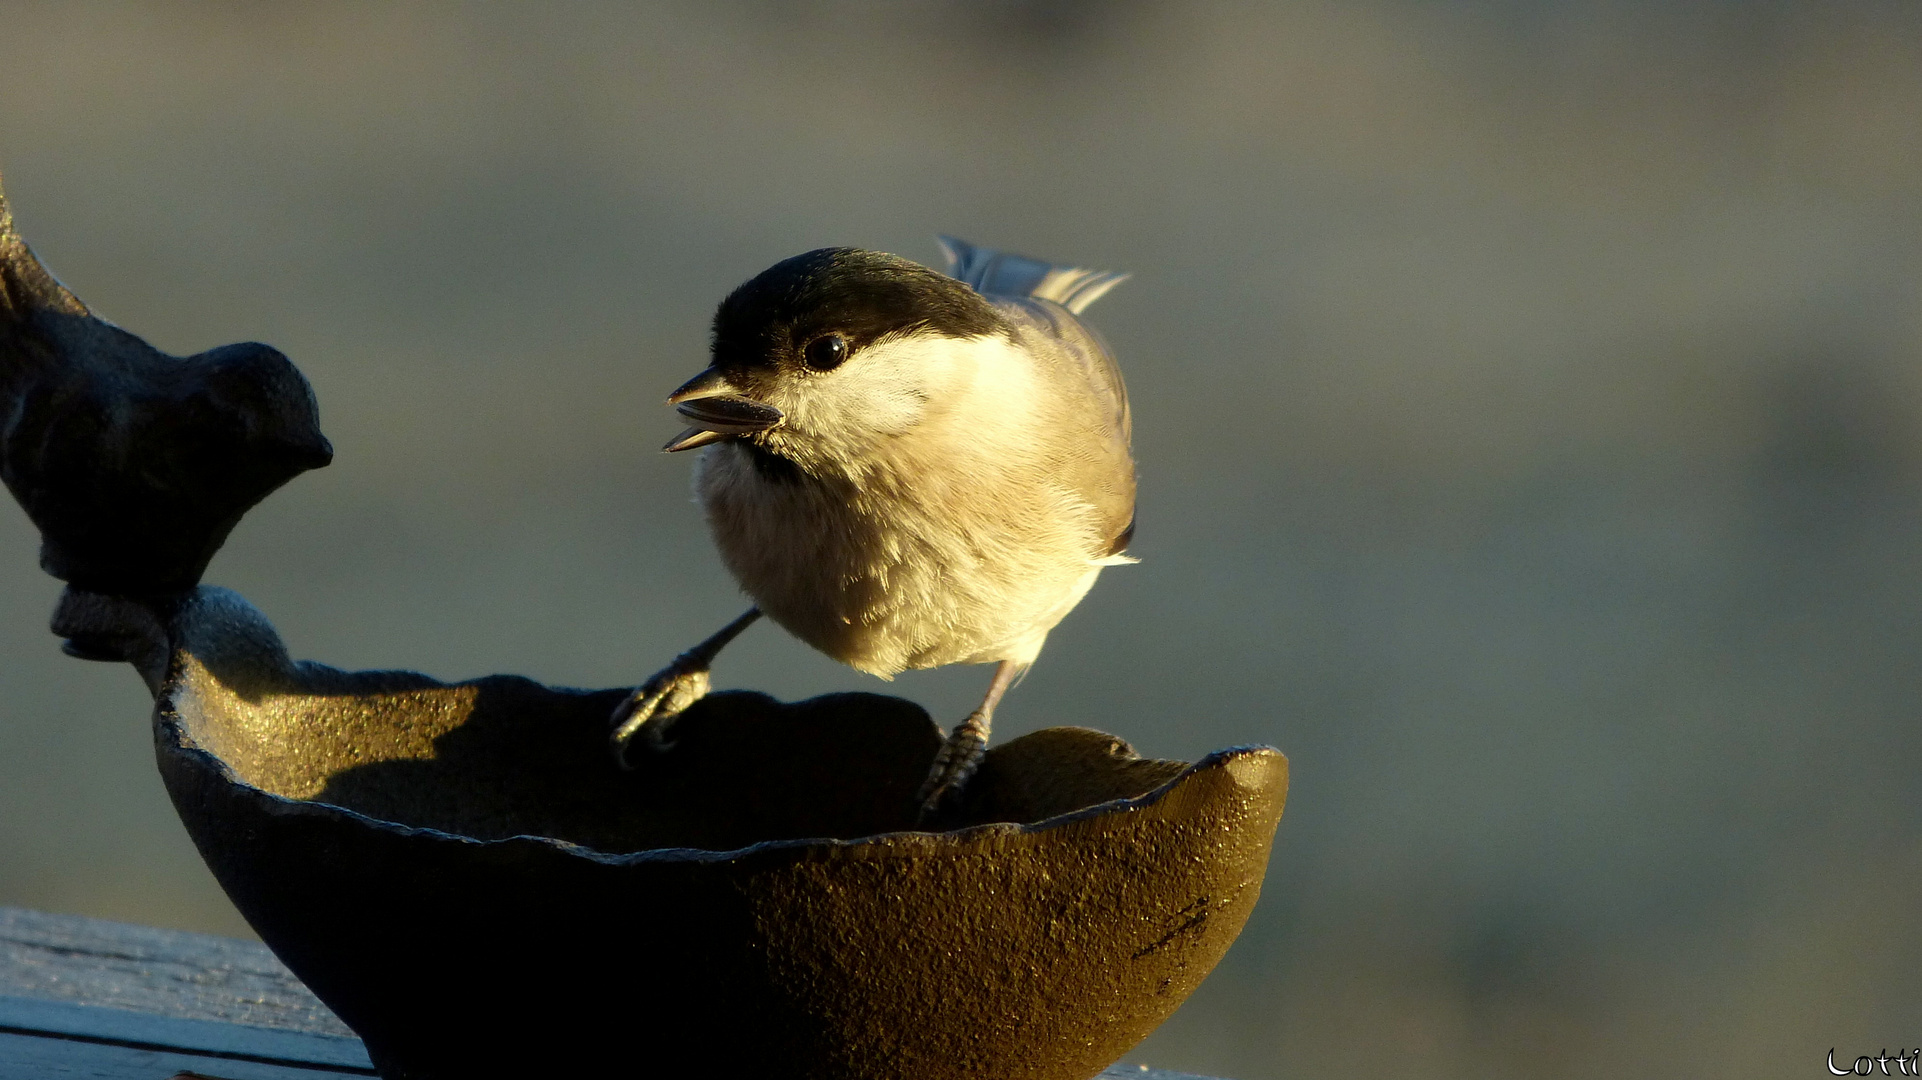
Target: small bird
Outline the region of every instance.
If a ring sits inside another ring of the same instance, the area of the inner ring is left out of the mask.
[[[876,676],[958,663],[998,665],[981,705],[948,734],[920,794],[924,822],[961,790],[983,757],[996,704],[1037,658],[1048,632],[1086,595],[1103,567],[1127,563],[1136,505],[1130,410],[1121,374],[1106,346],[1077,316],[1127,275],[1058,266],[942,238],[950,275],[887,253],[828,247],[785,259],[743,284],[720,304],[712,325],[711,364],[666,399],[692,425],[665,446],[670,453],[704,447],[693,482],[721,557],[755,606],[642,685],[613,713],[613,749],[624,767],[634,745],[665,751],[673,719],[709,690],[709,666],[722,647],[764,614],[823,654]]]

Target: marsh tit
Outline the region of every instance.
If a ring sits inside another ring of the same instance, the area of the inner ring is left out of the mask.
[[[985,752],[993,712],[1004,693],[1035,660],[1049,631],[1086,595],[1103,567],[1127,563],[1136,503],[1130,411],[1121,372],[1105,346],[1078,315],[1127,275],[1051,265],[942,238],[950,275],[889,254],[846,248],[819,249],[781,261],[738,288],[721,303],[713,322],[711,364],[668,396],[691,426],[665,446],[671,452],[703,448],[693,483],[723,560],[755,606],[638,688],[613,715],[615,753],[624,765],[635,748],[666,749],[672,720],[709,690],[708,668],[719,650],[763,614],[833,659],[877,676],[956,663],[997,664],[982,704],[948,735],[920,795],[924,820],[963,787]]]

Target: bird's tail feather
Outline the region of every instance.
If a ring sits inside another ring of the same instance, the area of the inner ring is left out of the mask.
[[[1054,265],[1022,256],[975,246],[950,236],[940,236],[939,240],[949,260],[949,274],[985,295],[1028,296],[1055,302],[1077,315],[1130,275],[1124,272],[1111,272]]]

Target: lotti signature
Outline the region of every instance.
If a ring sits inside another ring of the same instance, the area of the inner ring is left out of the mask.
[[[1849,1067],[1838,1067],[1835,1058],[1835,1049],[1831,1048],[1826,1059],[1830,1074],[1837,1076],[1857,1075],[1862,1076],[1875,1075],[1879,1064],[1880,1075],[1891,1076],[1895,1075],[1922,1076],[1922,1046],[1914,1050],[1900,1050],[1897,1055],[1890,1056],[1884,1048],[1881,1054],[1873,1057],[1865,1055],[1856,1057]],[[1898,1071],[1892,1073],[1889,1068],[1890,1063],[1895,1063]]]

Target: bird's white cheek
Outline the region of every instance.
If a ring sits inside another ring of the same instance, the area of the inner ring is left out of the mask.
[[[930,399],[947,381],[952,359],[940,349],[912,340],[875,346],[839,371],[813,378],[787,391],[784,402],[771,402],[790,415],[789,430],[804,437],[854,451],[877,437],[899,435],[921,423],[928,413]]]
[[[825,435],[850,435],[861,432],[877,435],[899,434],[918,424],[926,412],[927,400],[925,393],[901,380],[870,380],[867,385],[846,384],[822,387],[810,396],[803,406],[808,427]]]

